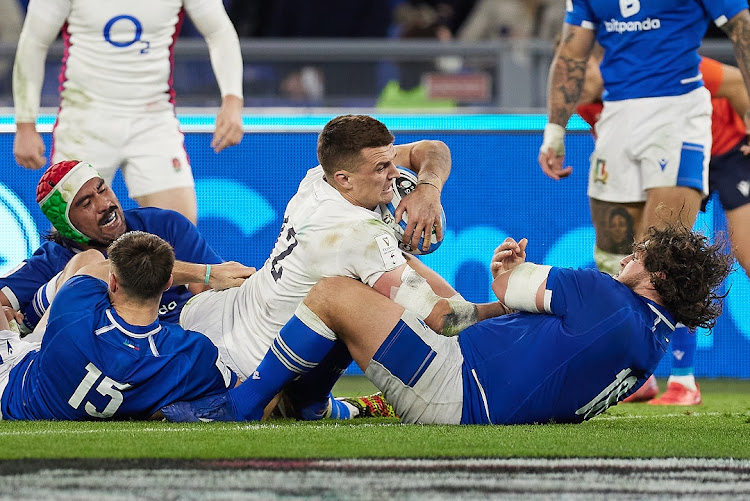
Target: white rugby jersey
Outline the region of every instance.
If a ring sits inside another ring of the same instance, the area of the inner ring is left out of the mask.
[[[212,63],[222,95],[232,94],[242,98],[242,61],[237,34],[220,0],[31,0],[18,46],[13,79],[13,89],[17,122],[34,122],[38,112],[46,52],[61,28],[65,47],[61,77],[61,106],[93,107],[136,113],[171,109],[174,104],[172,82],[174,44],[186,11],[206,39]]]
[[[255,366],[238,368],[243,372],[253,371],[282,327],[293,315],[297,307],[317,281],[325,277],[343,276],[358,279],[371,287],[386,272],[394,269],[406,262],[392,230],[382,222],[380,212],[353,205],[324,180],[322,166],[310,169],[286,208],[282,228],[273,250],[263,267],[242,284],[233,305],[226,305],[224,312],[224,338],[234,361],[241,360]]]

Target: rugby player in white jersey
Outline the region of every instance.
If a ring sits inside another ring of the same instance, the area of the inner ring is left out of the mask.
[[[239,288],[201,293],[186,304],[181,315],[181,326],[206,334],[217,346],[223,359],[244,380],[251,377],[282,327],[286,324],[311,288],[323,277],[345,276],[359,280],[388,297],[413,270],[406,265],[407,259],[428,281],[435,293],[443,297],[453,297],[457,293],[445,281],[414,258],[406,257],[399,249],[392,231],[381,219],[379,205],[392,199],[392,182],[398,175],[396,164],[417,172],[418,182],[415,190],[403,199],[396,213],[399,218],[405,209],[409,215],[404,238],[415,248],[424,231],[430,232],[437,225],[438,238],[442,240],[440,192],[450,172],[451,160],[447,146],[440,141],[425,141],[393,146],[394,137],[383,124],[370,116],[346,115],[334,118],[325,126],[318,139],[317,152],[321,165],[309,170],[286,208],[280,234],[266,263]],[[332,385],[351,360],[346,349],[333,368],[318,371],[327,374],[316,380],[316,387]],[[323,394],[328,405],[337,405],[327,395]]]
[[[216,152],[240,142],[242,137],[242,58],[237,34],[220,0],[107,0],[31,0],[18,44],[13,73],[13,91],[17,130],[14,142],[14,154],[18,164],[31,170],[46,166],[45,147],[35,125],[39,109],[47,50],[62,29],[65,52],[60,78],[60,108],[54,128],[51,158],[53,164],[66,159],[86,158],[110,184],[117,170],[121,169],[131,197],[141,205],[176,210],[195,223],[197,211],[192,173],[175,113],[174,91],[172,87],[174,45],[186,13],[206,40],[212,65],[222,97],[211,145]]]

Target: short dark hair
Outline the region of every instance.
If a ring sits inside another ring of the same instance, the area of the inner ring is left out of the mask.
[[[706,236],[693,231],[678,222],[662,228],[651,227],[642,241],[634,245],[634,253],[643,255],[642,261],[646,270],[651,273],[651,283],[660,296],[664,305],[675,317],[677,321],[692,329],[699,327],[712,328],[722,311],[722,299],[727,295],[719,293],[719,287],[732,270],[734,259],[722,235],[717,235],[716,242],[712,244]]]
[[[108,248],[108,255],[112,269],[120,285],[129,297],[144,300],[159,298],[164,291],[170,279],[175,259],[173,249],[170,244],[155,235],[140,231],[131,231],[124,234],[114,241]]]
[[[328,176],[332,176],[336,172],[340,170],[355,171],[361,158],[361,151],[365,148],[388,146],[394,142],[394,137],[383,123],[367,115],[341,115],[329,121],[319,135],[317,145],[317,154],[319,162]]]

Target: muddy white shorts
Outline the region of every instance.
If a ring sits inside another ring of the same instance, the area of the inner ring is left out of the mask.
[[[596,126],[597,139],[595,149],[591,156],[588,190],[589,197],[608,202],[645,202],[647,189],[659,187],[688,186],[708,194],[708,169],[711,147],[711,119],[712,109],[709,92],[704,88],[698,88],[684,95],[605,102],[601,117]]]
[[[460,424],[463,410],[463,384],[462,371],[463,359],[458,342],[458,337],[445,337],[432,331],[407,310],[401,320],[379,348],[364,373],[383,393],[387,401],[392,404],[404,423],[415,423]]]
[[[121,169],[130,197],[135,198],[170,189],[194,186],[192,172],[184,145],[184,137],[179,128],[179,122],[172,110],[137,115],[123,114],[95,109],[82,109],[68,106],[60,110],[53,132],[52,163],[70,159],[85,161],[93,165],[110,185],[117,169]]]
[[[40,348],[40,343],[30,343],[20,339],[19,334],[15,332],[7,330],[0,330],[0,400],[9,381],[9,376],[11,371],[29,352]],[[2,419],[2,413],[0,408],[0,419]]]

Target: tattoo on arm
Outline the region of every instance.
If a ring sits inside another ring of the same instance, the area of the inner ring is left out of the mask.
[[[726,23],[722,28],[732,42],[734,47],[738,66],[742,72],[746,87],[750,94],[750,12],[743,10]],[[746,111],[746,121],[748,118]]]
[[[586,60],[571,58],[560,55],[555,61],[550,88],[550,121],[565,126],[573,112],[582,92],[585,76]]]

